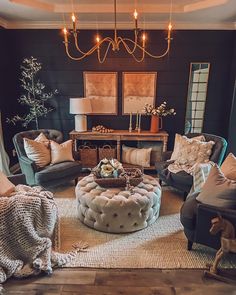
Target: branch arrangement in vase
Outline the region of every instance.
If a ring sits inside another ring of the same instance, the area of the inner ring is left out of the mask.
[[[164,101],[160,106],[156,107],[150,104],[145,104],[144,109],[144,113],[147,115],[152,115],[162,117],[169,115],[176,115],[175,109],[173,108],[167,108],[167,103]]]
[[[23,127],[27,127],[31,122],[34,122],[36,129],[39,129],[39,125],[38,118],[40,117],[44,117],[54,109],[50,106],[46,106],[47,101],[51,98],[56,94],[59,94],[57,89],[53,91],[49,92],[45,92],[45,84],[40,81],[37,77],[38,73],[42,68],[42,64],[35,58],[31,56],[30,58],[26,58],[24,59],[20,68],[22,69],[20,79],[21,83],[21,87],[25,90],[25,94],[22,94],[18,100],[19,103],[28,107],[30,109],[27,115],[21,116],[17,114],[11,118],[7,118],[7,123],[11,123],[15,125],[17,122],[21,122]]]

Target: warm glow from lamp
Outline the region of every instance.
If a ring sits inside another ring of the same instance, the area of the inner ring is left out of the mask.
[[[146,39],[146,36],[143,32],[142,39],[145,43]]]
[[[172,29],[172,25],[173,24],[169,23],[168,28],[169,31],[173,30]]]
[[[100,38],[97,34],[96,38],[96,42],[99,43],[100,42]]]
[[[133,14],[133,15],[135,19],[136,21],[138,17],[138,14],[136,10],[136,8]]]

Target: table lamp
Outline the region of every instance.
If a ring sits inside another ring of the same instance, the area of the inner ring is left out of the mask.
[[[89,114],[92,112],[91,101],[89,98],[70,98],[70,112],[71,114],[75,114],[75,131],[81,132],[86,131],[87,131],[87,114]]]

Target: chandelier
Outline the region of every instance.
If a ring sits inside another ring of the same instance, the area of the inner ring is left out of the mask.
[[[138,14],[135,8],[133,15],[135,23],[134,34],[134,39],[122,37],[118,35],[117,26],[117,5],[116,0],[114,0],[114,38],[106,37],[102,39],[97,34],[96,39],[96,44],[89,49],[88,51],[84,51],[80,48],[78,40],[77,20],[75,15],[73,12],[71,17],[72,21],[72,30],[68,30],[65,26],[63,30],[65,50],[68,57],[73,60],[80,61],[97,51],[97,56],[99,63],[103,63],[106,59],[108,53],[111,47],[113,52],[117,52],[120,50],[120,46],[123,45],[124,49],[138,62],[142,62],[146,55],[152,58],[157,59],[161,58],[167,55],[170,49],[171,39],[172,41],[171,34],[172,26],[170,21],[168,26],[168,30],[167,37],[164,39],[167,41],[167,45],[163,53],[159,55],[155,55],[146,50],[146,44],[147,38],[145,32],[143,32],[141,37],[141,41],[139,43],[139,35],[141,30],[138,27]],[[69,50],[69,39],[71,35],[74,40],[74,45],[78,52],[78,56],[72,56]],[[171,9],[170,11],[170,20],[171,18]]]

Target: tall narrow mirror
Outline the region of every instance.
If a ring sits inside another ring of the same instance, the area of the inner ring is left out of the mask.
[[[205,105],[207,97],[208,80],[210,67],[210,63],[191,63],[190,66],[189,85],[188,87],[187,104],[185,120],[185,133],[194,132],[198,133],[202,132],[204,117],[205,109]]]

